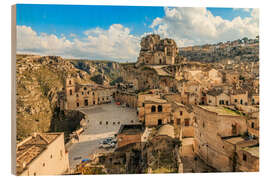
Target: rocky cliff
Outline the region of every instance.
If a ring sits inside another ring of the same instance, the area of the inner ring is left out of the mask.
[[[57,92],[62,90],[65,78],[67,74],[71,74],[75,77],[77,82],[82,83],[95,84],[93,76],[102,76],[102,84],[108,84],[119,77],[118,63],[112,62],[103,62],[80,60],[70,60],[55,56],[18,55],[16,57],[16,99],[17,139],[20,140],[30,135],[31,133],[36,132],[61,131],[62,130],[67,131],[76,128],[79,121],[73,118],[77,112],[60,112],[56,106],[57,98]],[[62,121],[66,120],[62,128],[59,123],[55,121]],[[77,117],[82,118],[82,115],[77,115]],[[67,121],[70,119],[74,119],[71,121]],[[74,122],[70,124],[66,122]]]
[[[225,43],[219,42],[221,43],[215,44],[209,44],[198,46],[193,46],[180,48],[179,53],[180,55],[185,57],[186,59],[191,61],[208,62],[217,62],[221,61],[225,59],[229,59],[237,61],[258,61],[259,59],[259,40],[257,39],[250,39],[245,41],[241,40],[229,41]]]

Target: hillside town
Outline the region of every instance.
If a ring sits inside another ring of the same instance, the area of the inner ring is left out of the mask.
[[[58,88],[45,91],[55,104],[47,102],[53,111],[45,110],[53,114],[51,119],[58,118],[58,122],[52,121],[49,129],[34,129],[32,135],[17,142],[17,175],[25,175],[100,174],[169,173],[237,172],[259,172],[259,108],[260,104],[259,91],[259,36],[255,39],[243,39],[210,45],[179,48],[174,40],[168,38],[162,39],[158,34],[151,34],[142,38],[140,44],[141,48],[136,63],[114,63],[112,68],[119,77],[113,83],[109,83],[112,77],[105,73],[104,66],[101,74],[106,83],[97,83],[89,74],[84,68],[76,68],[77,64],[54,57],[30,57],[45,64],[38,64],[42,67],[54,64],[65,72],[57,82],[62,83]],[[21,75],[27,66],[20,63],[16,73]],[[64,123],[69,130],[57,128]],[[37,89],[41,79],[33,86]],[[32,121],[40,121],[38,116]],[[20,95],[17,100],[23,101]],[[58,61],[63,64],[57,66]]]

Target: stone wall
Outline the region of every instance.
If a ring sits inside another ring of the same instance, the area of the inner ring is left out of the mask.
[[[137,95],[134,93],[130,93],[120,92],[118,91],[115,95],[115,101],[120,102],[122,104],[124,104],[129,107],[134,108],[136,109],[137,107]]]
[[[216,114],[218,113],[208,111],[197,106],[194,107],[196,117],[196,121],[197,121],[195,129],[195,153],[209,165],[215,168],[220,171],[233,171],[232,161],[229,156],[225,149],[224,143],[222,137],[234,136],[243,134],[247,131],[247,127],[245,117],[241,116],[221,115]]]
[[[52,143],[48,145],[46,149],[28,165],[28,168],[24,171],[23,171],[21,175],[23,176],[54,175],[59,175],[63,174],[69,170],[69,163],[68,154],[65,150],[64,139],[64,135],[63,133],[57,137]]]

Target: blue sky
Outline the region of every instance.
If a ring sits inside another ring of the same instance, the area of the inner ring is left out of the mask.
[[[121,24],[131,29],[134,34],[138,35],[151,30],[150,26],[153,20],[157,17],[164,17],[164,7],[150,7],[128,6],[99,6],[77,5],[46,5],[24,4],[17,4],[17,25],[23,25],[30,26],[38,32],[52,33],[60,35],[60,34],[81,33],[86,30],[92,28],[99,27],[107,29],[112,24]],[[235,17],[239,16],[243,18],[249,16],[249,13],[242,11],[236,11],[231,8],[206,8],[216,16],[220,16],[224,19],[231,20]]]
[[[29,5],[19,4],[17,7],[17,24],[30,26],[38,32],[55,33],[60,35],[62,33],[81,33],[86,30],[92,28],[98,27],[106,29],[112,24],[121,24],[125,26],[130,28],[134,34],[142,34],[147,31],[152,30],[148,27],[156,17],[164,17],[164,12],[163,7],[151,7],[117,6],[97,6],[75,5]]]
[[[78,5],[49,5],[17,4],[17,25],[19,46],[17,47],[18,52],[31,53],[35,53],[34,49],[41,48],[37,52],[42,53],[47,55],[48,53],[70,57],[78,57],[94,58],[98,59],[102,58],[121,59],[121,57],[117,57],[117,47],[119,50],[119,44],[118,39],[108,43],[106,48],[96,43],[111,40],[114,35],[120,36],[131,42],[124,43],[128,48],[130,56],[126,54],[122,56],[122,59],[129,59],[134,61],[139,50],[139,39],[147,33],[157,33],[164,37],[174,38],[179,46],[184,46],[208,43],[212,43],[220,41],[233,40],[241,36],[255,36],[258,26],[258,22],[254,22],[254,14],[252,9],[213,8],[177,8],[126,6],[100,6]],[[109,52],[110,56],[99,52],[94,55],[94,52],[109,48],[108,47],[116,47]],[[41,43],[32,43],[37,45],[32,48],[28,40],[45,41]],[[62,46],[68,48],[70,52],[75,54],[68,54],[61,49]],[[54,49],[49,45],[53,40],[58,46]],[[252,25],[252,29],[248,31],[244,29]],[[209,33],[202,32],[204,27]],[[94,48],[94,46],[100,46],[100,49]],[[232,30],[232,23],[236,27]],[[87,55],[87,47],[90,53]],[[203,29],[199,33],[198,29]],[[231,37],[229,33],[234,33]],[[185,31],[184,35],[181,31]],[[246,32],[242,33],[243,29]]]

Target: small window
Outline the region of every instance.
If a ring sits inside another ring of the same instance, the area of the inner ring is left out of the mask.
[[[254,122],[251,123],[251,128],[254,128],[255,126]]]
[[[106,121],[106,125],[108,125],[108,121]]]
[[[247,161],[247,157],[246,154],[243,154],[243,161]]]
[[[72,90],[70,88],[70,95],[72,95]]]
[[[79,94],[76,94],[76,97],[79,97]]]
[[[82,92],[82,95],[84,95],[84,92]]]
[[[70,86],[72,83],[70,79],[69,82]]]
[[[205,123],[203,121],[203,129],[205,127]]]
[[[143,102],[142,104],[143,108],[145,105]]]
[[[87,90],[86,86],[85,88],[84,86],[84,90]]]
[[[79,103],[77,103],[77,107],[79,107]]]
[[[156,106],[153,105],[151,108],[151,112],[156,112]]]
[[[235,99],[234,102],[237,103],[237,99]]]
[[[180,110],[180,116],[184,115],[183,114],[182,110],[181,112]]]
[[[52,153],[50,156],[51,160],[53,157]]]
[[[99,124],[102,125],[102,121],[100,121]]]
[[[36,176],[36,172],[34,172],[33,175]]]
[[[45,167],[45,163],[43,163],[42,166]]]
[[[160,105],[158,105],[158,112],[162,112],[162,106]]]
[[[184,122],[185,120],[185,126],[189,126],[189,119],[185,119]]]

